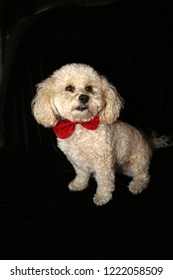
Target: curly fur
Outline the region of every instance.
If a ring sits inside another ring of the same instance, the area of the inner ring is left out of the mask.
[[[90,176],[93,175],[97,183],[97,189],[94,198],[95,205],[104,205],[112,198],[112,194],[115,188],[115,175],[118,170],[127,175],[133,177],[128,187],[130,192],[134,194],[140,193],[147,187],[150,177],[148,172],[152,151],[151,145],[144,135],[134,127],[117,119],[123,106],[123,100],[114,86],[112,86],[104,76],[100,76],[93,68],[86,64],[67,64],[54,72],[52,76],[39,84],[37,88],[37,93],[32,102],[32,108],[33,114],[38,123],[46,127],[51,127],[57,124],[58,120],[67,119],[74,121],[88,121],[96,115],[100,116],[100,124],[96,130],[90,130],[86,129],[79,124],[76,125],[75,132],[69,137],[65,139],[57,139],[58,147],[64,152],[68,159],[72,164],[76,172],[76,176],[73,181],[69,184],[69,189],[73,191],[80,191],[87,187]],[[81,104],[79,97],[82,95],[88,96],[88,100],[85,104]]]

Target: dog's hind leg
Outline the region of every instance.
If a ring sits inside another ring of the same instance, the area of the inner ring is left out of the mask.
[[[129,183],[128,188],[130,192],[134,194],[138,194],[142,192],[143,190],[147,188],[150,178],[149,174],[146,172],[147,173],[142,173],[137,175],[133,177],[132,181]]]
[[[129,163],[125,173],[124,171],[124,175],[125,174],[132,177],[132,181],[129,183],[128,188],[131,193],[136,194],[140,193],[145,189],[147,188],[150,178],[149,172],[148,169],[149,169],[150,157],[146,158],[146,156],[145,155],[145,159],[140,157],[141,158],[136,158]]]

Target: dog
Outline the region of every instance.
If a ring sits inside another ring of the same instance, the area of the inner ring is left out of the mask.
[[[49,77],[37,85],[37,91],[31,105],[33,115],[37,122],[45,127],[52,127],[57,137],[57,145],[64,153],[75,169],[76,176],[72,182],[68,186],[71,191],[79,191],[83,190],[87,187],[91,174],[97,182],[97,188],[93,200],[96,205],[100,206],[106,204],[112,199],[112,195],[115,188],[115,176],[116,172],[120,172],[132,178],[128,186],[129,191],[133,194],[138,194],[147,188],[150,179],[149,170],[150,162],[153,151],[156,147],[162,147],[166,141],[148,139],[141,131],[127,123],[119,120],[120,112],[124,105],[124,101],[114,86],[110,83],[106,77],[101,75],[90,66],[85,64],[76,63],[72,63],[63,66],[57,70]]]

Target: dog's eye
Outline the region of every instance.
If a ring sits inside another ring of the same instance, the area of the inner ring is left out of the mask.
[[[90,86],[86,86],[85,89],[87,92],[92,92],[93,88],[92,90],[92,86],[88,85]]]
[[[75,87],[71,85],[69,85],[64,89],[67,91],[74,92],[75,91]]]

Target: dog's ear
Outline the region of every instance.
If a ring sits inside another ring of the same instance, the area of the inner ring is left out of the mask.
[[[60,118],[56,109],[53,102],[53,98],[55,93],[54,86],[55,82],[55,78],[51,77],[45,80],[37,85],[37,92],[34,98],[33,98],[31,106],[34,117],[39,124],[41,124],[46,127],[51,127],[57,124],[57,123]]]
[[[119,117],[121,108],[123,107],[123,103],[124,103],[123,99],[118,93],[115,87],[111,85],[105,77],[101,76],[101,88],[105,104],[102,110],[100,115],[100,119],[101,123],[105,124],[109,124],[115,121]]]

